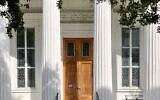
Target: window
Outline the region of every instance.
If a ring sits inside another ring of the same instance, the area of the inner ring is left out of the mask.
[[[35,87],[35,35],[34,28],[28,28],[23,31],[18,32],[17,35],[17,87],[20,88]]]
[[[133,29],[126,28],[122,28],[122,87],[139,87],[139,63],[140,65],[139,57],[140,53],[139,55],[139,28],[131,28]]]
[[[83,53],[83,57],[85,57],[89,56],[89,43],[87,42],[83,42],[83,46],[82,49]]]
[[[73,42],[68,42],[67,45],[67,56],[70,57],[74,57],[75,56],[74,52],[75,54],[75,47]]]

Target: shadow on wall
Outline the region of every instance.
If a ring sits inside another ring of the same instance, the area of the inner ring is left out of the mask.
[[[145,92],[144,95],[144,100],[160,100],[160,87],[160,85],[158,88],[157,86],[157,89],[156,87],[152,89]],[[160,84],[159,82],[159,85]]]
[[[8,64],[5,60],[5,52],[1,52],[2,51],[2,47],[0,50],[0,99],[1,100],[12,100],[10,99],[11,97],[11,82],[9,73]]]
[[[42,76],[43,74],[42,78],[43,76],[42,84],[43,88],[42,86],[42,100],[57,100],[57,93],[59,94],[58,96],[58,100],[60,100],[60,97],[61,93],[60,95],[61,86],[60,77],[61,79],[60,71],[60,67],[61,69],[60,63],[56,63],[55,65],[47,63],[45,64],[46,68],[45,67],[43,71],[42,69]],[[51,66],[53,67],[50,67]]]
[[[6,33],[5,27],[6,25],[6,20],[2,18],[0,18],[0,100],[11,100],[11,84],[10,75],[9,66],[10,68],[9,63],[9,39]]]

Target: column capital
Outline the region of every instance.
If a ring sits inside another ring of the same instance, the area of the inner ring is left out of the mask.
[[[102,3],[105,2],[110,2],[110,0],[95,0],[96,4]]]

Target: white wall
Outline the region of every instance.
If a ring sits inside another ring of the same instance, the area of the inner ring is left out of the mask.
[[[10,51],[9,53],[10,47],[10,41],[8,35],[6,33],[6,27],[5,29],[7,22],[7,20],[1,17],[0,18],[0,100],[10,100],[11,98],[11,84],[10,71],[11,65],[10,67],[9,62],[10,58],[9,60]]]
[[[66,37],[71,38],[84,38],[93,37],[94,33],[93,35],[93,27],[94,27],[92,23],[86,23],[78,24],[80,23],[75,24],[77,23],[73,24],[75,23],[69,24],[70,23],[66,24],[68,23],[65,23],[61,24],[61,34],[63,39],[63,37],[68,38]]]

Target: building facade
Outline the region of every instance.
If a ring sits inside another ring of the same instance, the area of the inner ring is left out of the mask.
[[[5,34],[6,30],[5,28],[7,23],[6,19],[0,18],[0,100],[159,100],[160,98],[160,46],[160,35],[157,30],[158,24],[151,25],[143,27],[137,24],[135,28],[130,29],[122,26],[118,23],[119,15],[111,7],[110,1],[106,0],[99,2],[96,0],[63,0],[63,9],[59,10],[57,6],[57,0],[31,0],[30,5],[30,9],[23,9],[25,25],[24,24],[25,30],[21,32],[14,33],[12,40]]]

